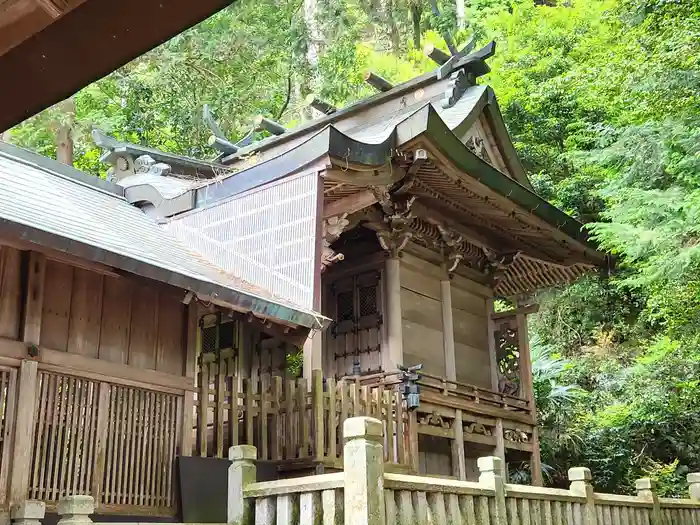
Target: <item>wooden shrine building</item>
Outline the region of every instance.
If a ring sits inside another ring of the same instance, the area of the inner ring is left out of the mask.
[[[168,516],[178,512],[173,466],[176,455],[223,459],[230,444],[253,444],[258,448],[259,471],[272,478],[342,467],[342,422],[353,415],[370,415],[383,420],[386,469],[471,479],[477,475],[475,457],[494,453],[511,463],[531,462],[534,484],[542,482],[526,322],[533,291],[571,281],[607,260],[586,241],[581,225],[534,193],[508,136],[492,89],[476,83],[494,49],[493,44],[475,53],[436,58],[440,69],[395,87],[369,74],[380,93],[341,110],[311,99],[320,116],[292,131],[261,117],[248,137],[235,144],[212,125],[216,160],[203,162],[93,134],[111,168],[105,183],[22,151],[0,149],[0,242],[3,246],[0,315],[1,408],[0,503],[27,497],[52,501],[69,492],[94,493],[103,512]],[[418,398],[402,394],[414,381],[398,368],[420,365]],[[513,309],[495,313],[495,299],[510,299]],[[35,406],[32,412],[15,408],[17,400]],[[254,143],[258,130],[267,130],[273,135]]]

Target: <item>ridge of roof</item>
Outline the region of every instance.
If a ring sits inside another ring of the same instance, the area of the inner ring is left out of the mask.
[[[71,166],[21,147],[0,140],[0,155],[11,158],[18,162],[40,169],[52,175],[61,177],[70,181],[110,195],[115,197],[124,198],[124,188],[114,183],[93,175],[87,174]]]
[[[444,64],[426,73],[395,86],[390,90],[378,93],[354,103],[330,114],[297,127],[283,134],[269,137],[241,149],[237,152],[221,159],[224,164],[253,152],[265,149],[275,144],[284,142],[301,134],[316,130],[357,112],[368,108],[384,100],[394,98],[402,94],[416,89],[437,80],[437,75],[440,71],[444,78],[453,72],[473,64],[478,64],[493,54],[496,43],[492,41],[481,49],[459,58],[448,64]]]
[[[166,152],[153,148],[119,140],[103,132],[97,128],[93,128],[91,135],[96,145],[108,151],[101,156],[100,160],[104,162],[109,161],[115,153],[124,153],[136,156],[149,155],[157,161],[186,167],[191,169],[213,171],[216,169],[225,169],[226,166],[213,161],[208,161]]]

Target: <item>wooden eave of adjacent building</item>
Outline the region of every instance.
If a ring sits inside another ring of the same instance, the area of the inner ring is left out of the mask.
[[[88,84],[106,75],[232,3],[232,0],[121,0],[117,2],[106,0],[0,0],[0,78],[5,80],[0,91],[0,131],[7,129],[46,108],[70,96]]]
[[[298,307],[273,296],[268,292],[229,274],[187,247],[157,225],[156,221],[125,201],[121,187],[94,177],[90,177],[70,167],[0,141],[0,178],[2,182],[0,194],[0,243],[30,243],[33,251],[58,253],[115,274],[136,276],[180,290],[183,300],[188,292],[211,304],[234,311],[248,313],[281,326],[281,333],[297,329],[322,328],[330,321],[318,314]]]

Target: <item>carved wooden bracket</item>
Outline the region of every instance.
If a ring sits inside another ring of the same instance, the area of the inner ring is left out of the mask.
[[[330,246],[333,242],[337,240],[350,223],[346,213],[340,215],[328,218],[323,220],[323,248],[321,262],[322,263],[321,272],[333,263],[342,261],[344,258],[344,254],[335,252]]]
[[[386,251],[393,257],[398,257],[400,253],[414,234],[410,229],[410,225],[414,218],[410,208],[415,201],[417,197],[405,195],[399,196],[390,195],[381,191],[378,200],[381,206],[387,228],[377,232],[377,237],[382,248]]]

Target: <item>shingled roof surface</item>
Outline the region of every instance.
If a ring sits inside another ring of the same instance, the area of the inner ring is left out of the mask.
[[[0,223],[4,232],[21,239],[162,282],[209,297],[234,307],[293,324],[317,329],[324,320],[321,316],[288,303],[253,285],[228,274],[180,242],[150,217],[124,200],[123,188],[22,149],[0,142]]]

